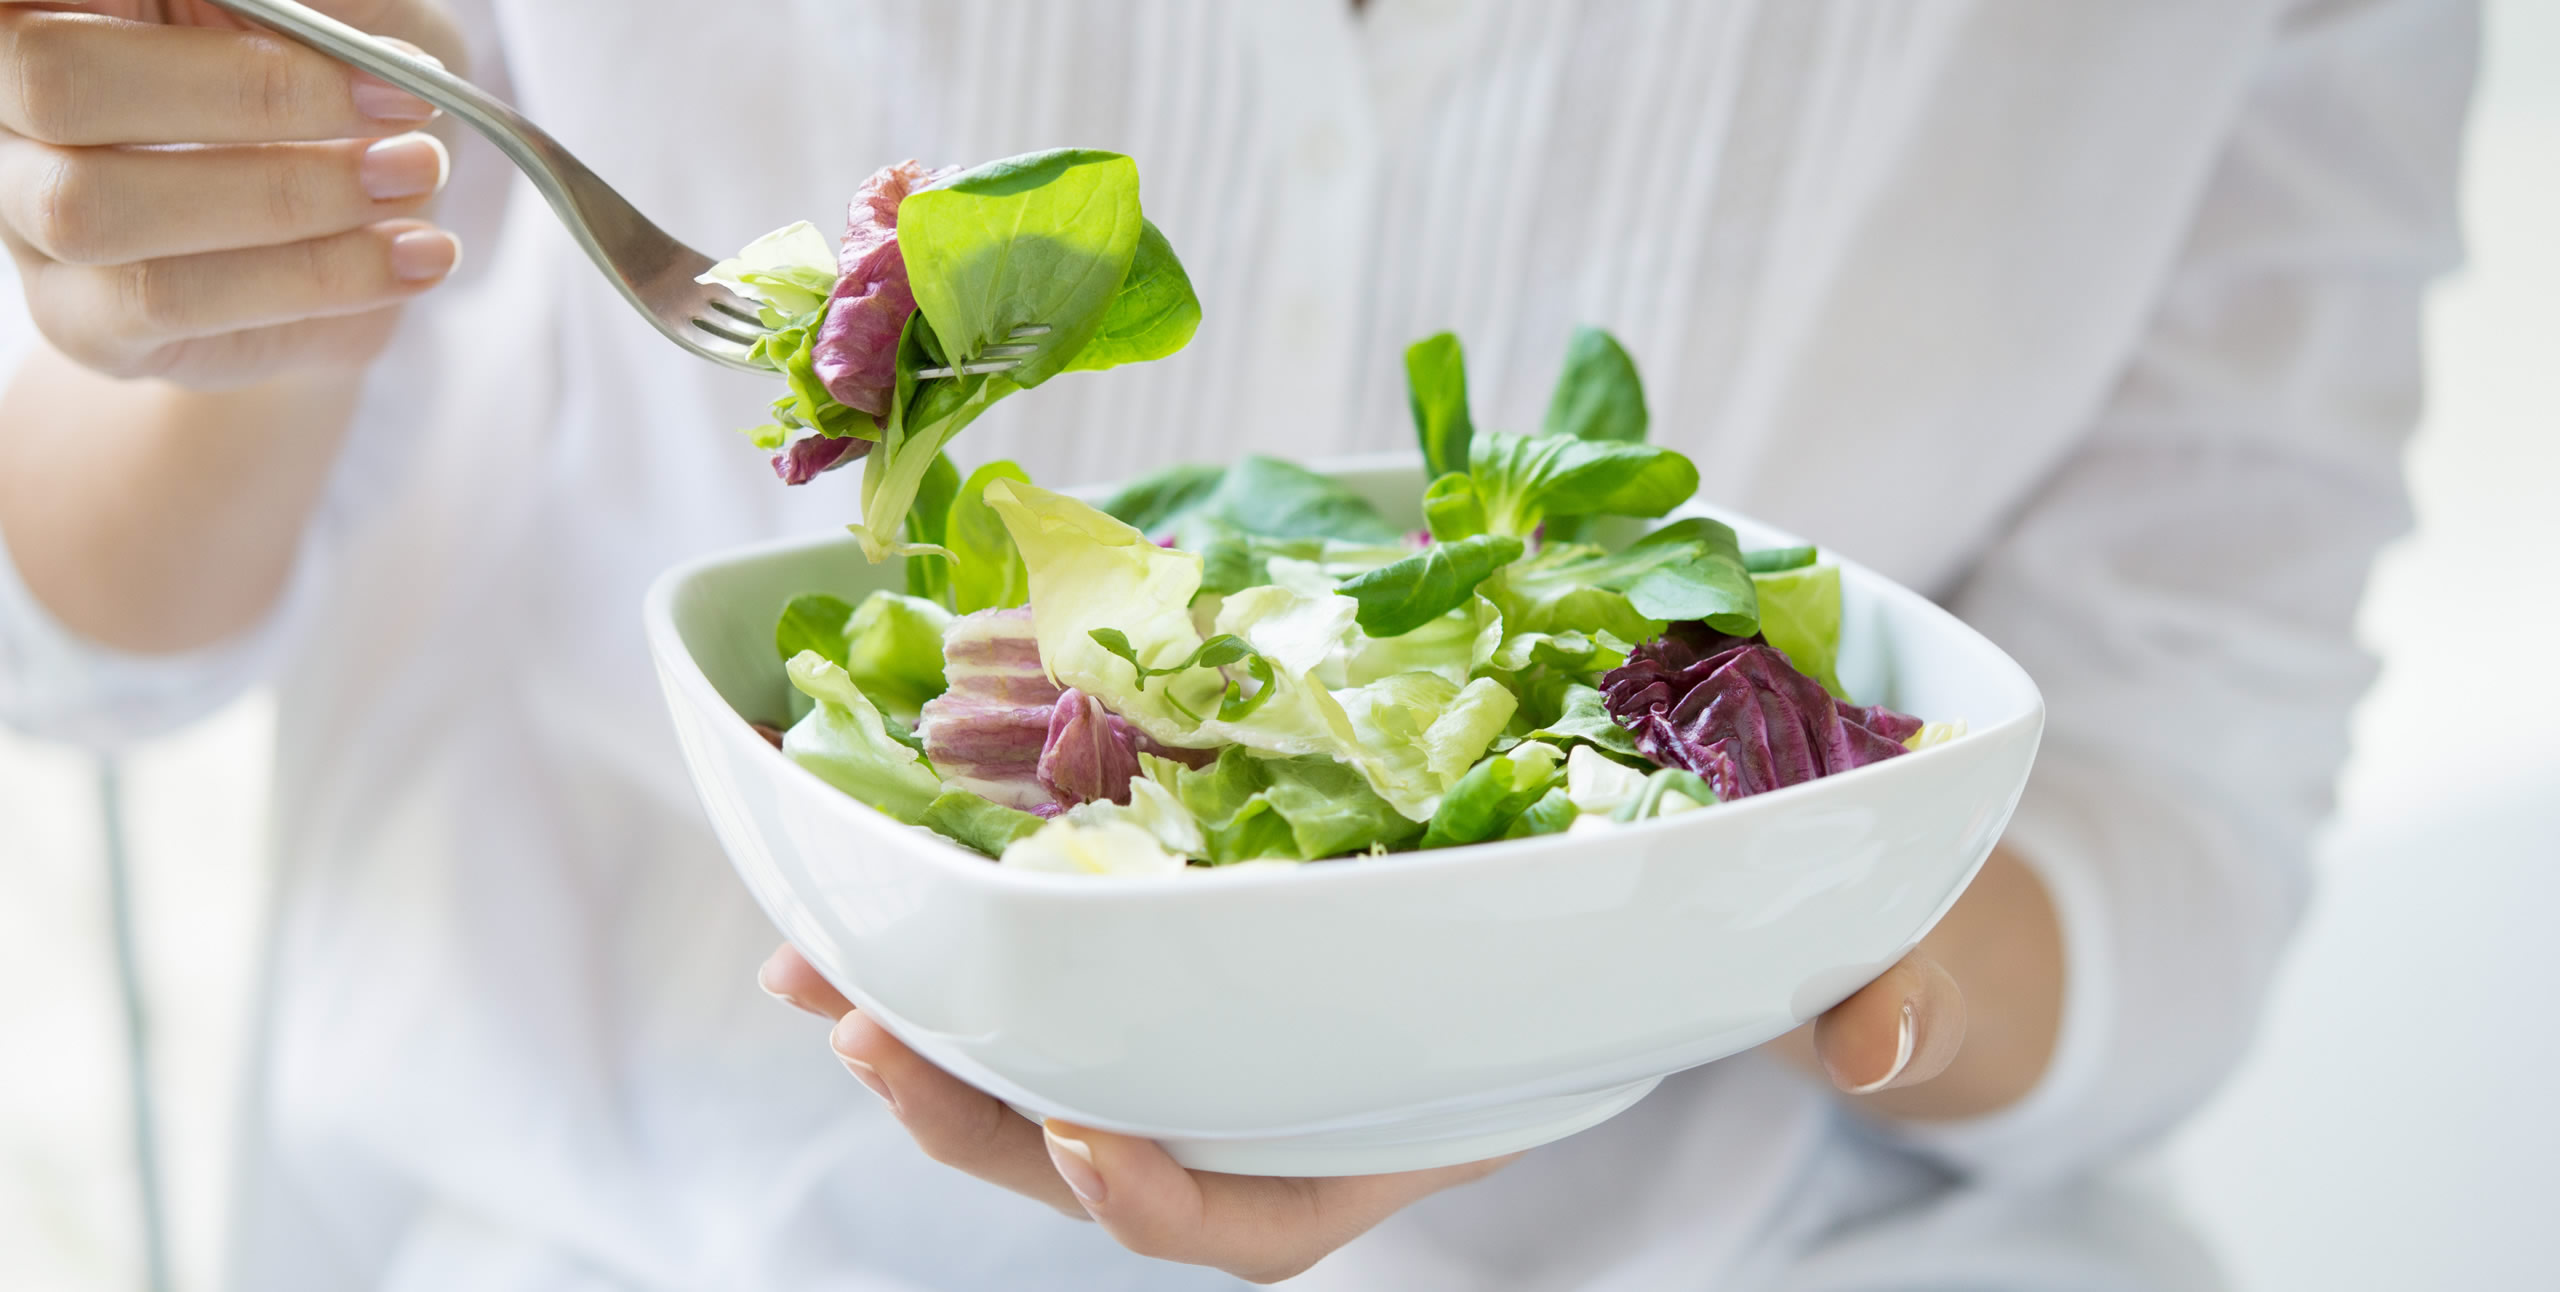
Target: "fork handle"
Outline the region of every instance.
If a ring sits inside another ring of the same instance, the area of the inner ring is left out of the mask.
[[[632,303],[657,322],[659,298],[684,292],[709,261],[687,253],[546,132],[491,94],[431,61],[418,58],[352,26],[290,0],[210,0],[216,6],[285,35],[434,104],[484,136],[522,171],[559,215],[583,250]],[[649,246],[666,248],[662,264],[617,264],[606,245],[626,248]]]

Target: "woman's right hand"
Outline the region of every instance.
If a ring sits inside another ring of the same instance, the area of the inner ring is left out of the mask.
[[[419,130],[435,115],[428,104],[285,38],[244,24],[200,0],[105,0],[76,6],[0,0],[0,236],[16,259],[33,321],[57,349],[82,365],[115,378],[159,378],[198,389],[236,388],[289,372],[361,367],[388,341],[400,305],[441,283],[459,262],[459,241],[422,219],[450,166],[442,144]],[[315,0],[315,8],[458,66],[462,45],[453,23],[434,0]]]

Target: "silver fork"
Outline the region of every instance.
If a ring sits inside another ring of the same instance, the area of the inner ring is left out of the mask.
[[[760,372],[769,370],[746,359],[753,345],[768,334],[759,305],[720,286],[695,281],[716,262],[663,232],[540,127],[475,85],[345,23],[290,0],[211,0],[217,6],[304,43],[436,105],[488,138],[533,182],[589,257],[622,294],[657,330],[689,352],[729,367]],[[1039,348],[1031,342],[1052,332],[1047,324],[1014,328],[1006,340],[955,366],[921,370],[917,376],[930,378],[1008,373]]]
[[[288,36],[430,102],[487,137],[535,184],[581,247],[619,291],[660,332],[688,352],[735,369],[766,371],[746,359],[749,349],[770,331],[761,324],[759,305],[722,287],[694,281],[716,262],[663,232],[548,134],[502,102],[454,74],[292,0],[212,0],[217,6]]]

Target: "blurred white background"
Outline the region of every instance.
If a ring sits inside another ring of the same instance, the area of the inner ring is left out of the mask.
[[[2409,455],[2420,526],[2378,569],[2363,625],[2386,670],[2361,714],[2338,819],[2323,851],[2324,889],[2302,933],[2255,1056],[2233,1084],[2163,1152],[2161,1163],[2243,1290],[2553,1287],[2560,1277],[2548,1212],[2560,1198],[2560,1117],[2546,1083],[2560,1068],[2560,1028],[2535,1012],[2549,935],[2539,923],[2560,897],[2560,693],[2549,666],[2560,644],[2560,5],[2548,0],[2492,2],[2488,70],[2473,123],[2467,191],[2472,263],[2434,302],[2431,408]],[[139,1287],[138,1224],[93,762],[0,734],[0,1289],[78,1292]],[[270,715],[255,699],[129,760],[126,779],[143,971],[150,1001],[178,1287],[210,1288],[220,1230],[230,1118],[261,931],[263,783]]]

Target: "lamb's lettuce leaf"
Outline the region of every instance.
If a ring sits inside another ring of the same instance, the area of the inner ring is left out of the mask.
[[[1462,346],[1454,333],[1443,332],[1409,346],[1405,357],[1411,409],[1428,473],[1434,477],[1469,470],[1473,432]]]
[[[1587,325],[1576,330],[1569,343],[1563,373],[1552,394],[1543,427],[1544,433],[1578,439],[1633,443],[1644,443],[1649,422],[1641,381],[1631,356],[1608,332]]]
[[[1485,534],[1489,522],[1482,499],[1471,476],[1460,471],[1439,476],[1425,490],[1422,505],[1428,530],[1435,542],[1450,543]]]
[[[1179,521],[1215,493],[1226,475],[1226,468],[1191,464],[1168,467],[1122,487],[1099,508],[1107,514],[1150,535],[1165,536],[1176,532]]]
[[[1688,458],[1668,449],[1643,444],[1487,432],[1475,435],[1468,470],[1483,501],[1489,532],[1528,538],[1549,518],[1598,515],[1659,516],[1689,500],[1698,491],[1698,472]]]
[[[1633,765],[1651,766],[1636,744],[1633,735],[1609,715],[1604,694],[1595,688],[1574,683],[1566,688],[1559,718],[1528,734],[1527,738],[1580,747],[1586,745]]]
[[[1477,763],[1449,790],[1434,813],[1419,846],[1425,850],[1499,839],[1515,820],[1541,799],[1557,780],[1565,755],[1553,745],[1529,740]]]
[[[1403,560],[1346,580],[1341,590],[1357,602],[1360,628],[1373,637],[1389,638],[1411,632],[1474,600],[1476,588],[1497,570],[1521,558],[1526,548],[1520,539],[1504,535],[1479,535],[1451,542],[1438,542]]]

